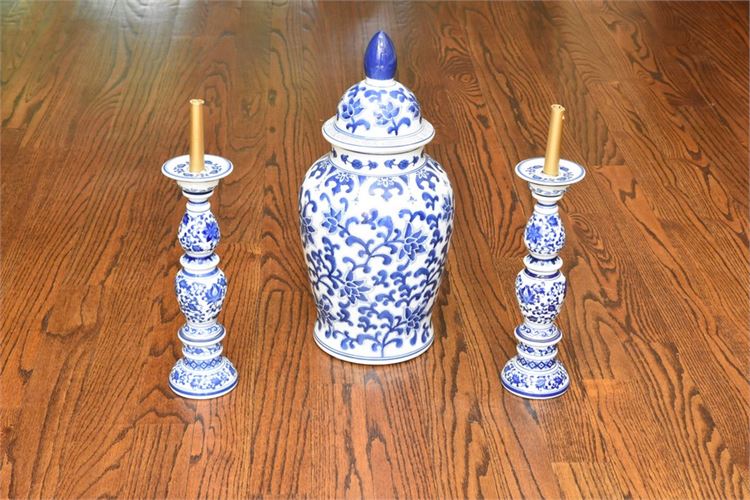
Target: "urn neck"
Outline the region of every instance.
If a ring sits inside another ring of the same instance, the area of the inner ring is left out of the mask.
[[[368,176],[392,176],[409,174],[421,168],[426,160],[422,147],[417,148],[406,152],[390,154],[365,154],[337,147],[333,147],[329,155],[331,162],[340,169],[354,174]]]

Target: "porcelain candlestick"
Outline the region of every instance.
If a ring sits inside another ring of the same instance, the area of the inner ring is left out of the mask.
[[[560,270],[563,262],[558,255],[565,243],[565,232],[559,214],[557,204],[569,186],[582,180],[585,174],[584,168],[577,164],[566,160],[559,160],[559,174],[553,177],[543,173],[544,158],[531,158],[521,162],[515,167],[516,175],[528,182],[533,196],[537,202],[525,229],[524,242],[529,254],[524,259],[525,269],[518,274],[515,283],[515,293],[525,321],[515,329],[515,336],[518,342],[516,355],[507,362],[501,374],[502,385],[511,393],[528,399],[547,399],[562,395],[569,388],[569,377],[561,362],[557,358],[557,346],[563,335],[554,322],[561,309],[567,286],[566,278]]]
[[[179,396],[194,399],[207,399],[221,396],[229,392],[236,386],[238,374],[231,362],[222,354],[223,347],[221,342],[225,335],[225,328],[216,321],[222,307],[227,289],[225,274],[218,267],[220,258],[213,252],[220,239],[219,225],[210,210],[209,199],[220,180],[230,174],[233,168],[231,161],[217,156],[205,155],[203,171],[190,172],[188,154],[168,160],[162,167],[162,174],[176,181],[188,200],[185,213],[179,226],[178,239],[185,253],[180,260],[182,268],[175,277],[175,288],[180,308],[187,321],[178,332],[178,337],[183,345],[183,358],[179,359],[171,371],[169,378],[169,387]]]

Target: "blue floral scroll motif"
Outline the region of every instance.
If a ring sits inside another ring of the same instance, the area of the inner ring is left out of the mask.
[[[527,271],[522,271],[516,278],[516,294],[520,308],[525,318],[532,322],[542,324],[551,324],[559,313],[566,291],[566,281],[564,275],[557,273],[548,277],[534,277]]]
[[[199,172],[191,172],[189,169],[189,162],[180,162],[175,164],[169,165],[167,170],[169,174],[178,176],[198,179],[215,177],[220,174],[224,174],[231,168],[231,164],[225,163],[215,162],[208,158],[204,158],[204,169]]]
[[[341,154],[339,158],[343,163],[349,165],[356,170],[361,170],[367,167],[367,171],[375,169],[379,167],[379,163],[369,158],[355,158],[348,154]],[[416,165],[424,155],[414,155],[409,158],[394,158],[383,161],[383,166],[396,170],[405,170]],[[336,154],[335,150],[331,152],[335,158]]]
[[[193,212],[186,212],[183,216],[178,231],[178,239],[184,251],[194,254],[205,255],[212,253],[216,247],[220,240],[220,232],[218,224],[214,216],[210,211],[197,213]]]
[[[421,119],[421,111],[420,106],[414,94],[408,91],[403,87],[396,90],[391,90],[390,95],[401,103],[406,102],[407,109],[412,115],[413,119]]]
[[[534,212],[527,223],[524,236],[525,243],[529,251],[537,255],[553,256],[560,252],[565,243],[565,231],[557,213],[549,214],[542,214]]]
[[[392,133],[397,136],[399,128],[404,125],[408,126],[411,124],[411,120],[407,117],[398,118],[402,107],[394,106],[393,102],[389,102],[386,104],[380,106],[380,111],[375,113],[378,125],[386,125],[388,126],[387,130],[389,134]]]
[[[198,362],[186,357],[177,361],[170,374],[170,385],[184,392],[188,392],[194,395],[210,395],[219,390],[224,390],[236,382],[237,372],[233,365],[224,357],[217,357],[210,361]],[[200,372],[209,371],[205,374]]]
[[[227,283],[223,272],[217,269],[207,275],[193,275],[182,269],[175,276],[175,286],[178,302],[181,310],[190,323],[205,323],[215,319],[222,307],[227,287]]]
[[[549,176],[543,173],[543,160],[538,162],[526,161],[518,165],[518,172],[527,180],[540,182],[549,185],[557,184],[564,186],[579,181],[586,173],[582,170],[574,169],[562,164],[559,165],[559,175],[556,177]]]
[[[353,133],[357,130],[358,127],[362,126],[369,130],[371,124],[366,120],[362,119],[358,119],[355,117],[362,112],[364,108],[362,107],[359,99],[354,100],[350,99],[348,103],[343,104],[340,114],[343,119],[348,120],[346,127],[348,129]]]
[[[307,244],[309,243],[313,243],[313,233],[315,233],[315,229],[312,224],[312,216],[317,210],[317,203],[311,199],[310,192],[301,192],[300,196],[305,198],[304,210],[300,210],[300,232],[303,243]],[[310,175],[315,175],[316,172],[311,171]],[[299,204],[302,208],[302,199]]]
[[[317,305],[319,341],[324,341],[340,352],[375,359],[417,349],[431,341],[430,313],[444,268],[452,229],[453,197],[447,177],[441,167],[427,156],[423,167],[409,174],[386,177],[348,174],[346,182],[334,180],[344,172],[336,168],[330,169],[331,161],[326,156],[310,169],[300,193],[300,225],[308,271]],[[426,203],[421,194],[427,194],[440,202]],[[368,200],[380,200],[389,202],[372,205]],[[326,172],[317,178],[315,172]]]
[[[371,183],[369,189],[369,194],[375,196],[380,196],[384,201],[388,201],[395,195],[400,195],[404,193],[404,188],[403,179],[388,177],[381,177],[376,181]]]
[[[417,253],[423,253],[425,250],[424,244],[428,237],[427,235],[422,235],[423,231],[417,231],[413,229],[410,222],[407,226],[404,236],[403,245],[400,251],[399,258],[408,257],[410,261],[415,259]]]
[[[383,103],[382,98],[386,93],[386,90],[380,89],[374,89],[365,87],[364,97],[368,99],[370,102],[374,102]]]
[[[411,160],[404,158],[400,160],[394,159],[385,160],[384,165],[387,167],[392,169],[396,168],[400,170],[405,170],[411,166],[416,165],[420,158],[420,156],[414,155]]]
[[[422,119],[420,106],[414,94],[400,84],[396,83],[397,88],[389,90],[372,86],[363,81],[349,88],[341,99],[337,111],[337,120],[343,120],[342,126],[354,135],[360,127],[366,131],[380,129],[384,129],[387,135],[398,136],[403,126],[408,128],[416,123],[420,123]]]
[[[540,375],[536,374],[531,374],[518,370],[514,364],[507,364],[503,371],[503,376],[504,382],[510,383],[514,390],[533,395],[536,392],[552,393],[568,384],[567,376],[560,370],[552,370],[548,373]],[[553,360],[548,368],[554,367],[560,362]],[[519,357],[519,361],[525,359]]]

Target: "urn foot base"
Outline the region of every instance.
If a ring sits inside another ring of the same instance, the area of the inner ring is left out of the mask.
[[[236,387],[238,379],[238,374],[232,363],[226,357],[221,356],[218,366],[210,369],[192,368],[184,358],[177,361],[169,376],[169,385],[171,390],[181,397],[192,399],[209,399],[219,397],[228,393]]]
[[[367,346],[359,346],[345,350],[338,345],[341,341],[333,340],[337,337],[329,333],[326,336],[327,328],[316,321],[314,332],[314,339],[319,348],[328,354],[338,359],[356,364],[371,365],[383,365],[394,364],[408,361],[417,357],[427,351],[432,344],[434,336],[430,327],[429,336],[424,344],[416,346],[411,350],[403,349],[399,352],[389,351],[387,347],[385,355],[381,355]]]
[[[507,362],[501,374],[501,380],[505,389],[517,396],[529,399],[551,399],[562,395],[568,390],[570,382],[569,376],[562,363],[556,360],[552,368],[543,370],[532,370],[520,366],[517,355]]]

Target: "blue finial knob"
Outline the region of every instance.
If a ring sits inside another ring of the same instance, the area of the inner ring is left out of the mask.
[[[388,80],[393,78],[396,72],[397,62],[395,48],[389,36],[383,31],[379,31],[371,39],[366,49],[364,57],[364,69],[367,77],[378,80]]]

